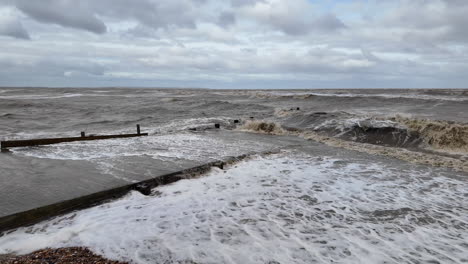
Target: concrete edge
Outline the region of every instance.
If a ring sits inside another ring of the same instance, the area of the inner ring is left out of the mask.
[[[215,161],[163,175],[143,181],[122,186],[106,190],[88,195],[33,209],[6,216],[0,218],[0,235],[11,232],[20,227],[32,225],[45,220],[74,211],[83,209],[95,206],[123,196],[132,190],[136,190],[145,193],[141,190],[142,186],[147,189],[176,182],[182,179],[187,179],[194,178],[209,171],[213,167],[217,167],[223,169],[224,165],[229,165],[255,155],[267,155],[278,151],[266,151],[262,152],[250,153],[228,158],[224,160]]]

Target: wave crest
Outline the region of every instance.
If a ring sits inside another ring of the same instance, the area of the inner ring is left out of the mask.
[[[274,122],[265,121],[259,120],[254,120],[252,121],[248,121],[243,124],[239,129],[245,131],[246,131],[269,134],[279,135],[283,135],[285,134],[285,130],[278,124]]]
[[[464,124],[446,121],[439,121],[424,119],[412,119],[398,115],[391,119],[406,126],[411,132],[419,134],[424,143],[435,150],[440,150],[458,153],[468,153],[468,124]]]

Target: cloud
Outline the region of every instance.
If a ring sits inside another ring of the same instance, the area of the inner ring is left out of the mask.
[[[231,5],[235,7],[239,7],[244,6],[257,4],[255,3],[259,2],[264,2],[264,0],[231,0]]]
[[[10,36],[11,37],[19,39],[24,39],[29,40],[30,38],[29,34],[23,26],[17,15],[15,15],[13,11],[7,8],[5,9],[0,10],[0,35]]]
[[[468,10],[468,0],[409,0],[387,1],[350,0],[344,1],[314,0],[234,0],[228,1],[206,0],[140,0],[136,1],[120,0],[40,0],[0,0],[0,34],[9,37],[0,37],[0,64],[9,66],[0,68],[0,85],[18,84],[67,85],[122,85],[130,82],[134,86],[147,84],[154,86],[161,82],[179,86],[234,87],[238,84],[253,83],[264,88],[300,83],[302,87],[349,86],[350,80],[356,86],[382,83],[382,87],[390,85],[383,80],[393,80],[400,86],[406,83],[433,86],[432,83],[454,86],[466,85],[468,64]],[[33,37],[32,41],[18,41],[29,38]]]
[[[308,0],[292,0],[288,1],[276,0],[265,0],[263,1],[257,1],[248,6],[243,7],[243,12],[261,24],[269,26],[282,32],[289,35],[304,35],[313,31],[332,32],[345,27],[344,23],[331,13],[324,15],[319,15],[315,12],[314,7]]]
[[[188,0],[168,1],[146,0],[131,1],[125,0],[82,0],[78,1],[68,0],[43,0],[39,1],[21,0],[2,0],[5,4],[9,4],[15,6],[25,14],[31,18],[39,22],[59,25],[65,27],[85,30],[91,32],[98,34],[102,34],[107,32],[106,19],[110,22],[129,20],[130,21],[136,21],[148,27],[156,29],[161,28],[167,29],[172,26],[190,28],[194,28],[198,19],[203,19],[202,13],[198,7],[206,4],[208,0]],[[232,17],[226,16],[219,23],[230,23]]]
[[[328,32],[332,32],[337,30],[340,29],[346,28],[346,25],[334,15],[332,14],[327,14],[322,16],[321,16],[317,19],[316,19],[312,25],[317,29],[323,31]]]
[[[132,20],[137,21],[146,26],[152,28],[167,28],[171,26],[194,28],[199,15],[197,7],[204,5],[206,1],[198,0],[161,1],[155,0],[146,0],[132,1],[130,5],[128,0],[102,0],[98,1],[90,0],[83,0],[93,7],[99,15],[108,17],[114,20]]]
[[[85,1],[59,0],[43,0],[39,1],[21,0],[16,0],[16,6],[17,8],[32,18],[43,23],[50,23],[73,28],[86,30],[98,34],[106,33],[106,26],[103,21],[97,18],[95,14],[88,7]]]
[[[231,12],[222,12],[219,16],[217,24],[223,27],[227,27],[231,25],[235,24],[236,20],[236,19],[235,15]]]
[[[388,29],[392,29],[400,31],[401,36],[409,40],[421,43],[440,42],[468,42],[468,29],[466,26],[468,23],[468,1],[456,0],[434,0],[430,1],[422,0],[402,0],[400,5],[392,9],[383,19],[383,25]]]

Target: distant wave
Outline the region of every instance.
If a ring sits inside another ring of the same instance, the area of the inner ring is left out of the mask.
[[[55,95],[43,95],[37,94],[17,95],[8,95],[0,96],[0,99],[24,99],[28,100],[45,99],[54,99],[65,98],[76,97],[85,96],[84,94],[78,93],[69,93],[71,94]],[[95,96],[97,95],[93,95],[91,96]]]
[[[6,90],[3,89],[0,89],[0,94],[8,92],[17,91],[19,90],[8,89],[4,89]]]
[[[378,94],[346,93],[330,93],[308,92],[255,92],[250,94],[251,98],[252,97],[263,99],[270,98],[280,98],[303,99],[307,99],[315,97],[333,97],[356,98],[374,98],[397,99],[404,99],[425,100],[448,101],[452,101],[461,102],[468,101],[468,96],[463,94],[461,96],[455,95],[451,96],[447,95],[440,95],[418,94]]]
[[[402,94],[349,94],[336,94],[316,93],[312,93],[312,95],[319,96],[342,97],[378,97],[392,99],[397,99],[402,98],[406,99],[427,100],[432,100],[453,101],[457,101],[459,102],[468,101],[468,97],[461,97],[445,96],[435,95],[413,94],[406,94],[408,95]]]

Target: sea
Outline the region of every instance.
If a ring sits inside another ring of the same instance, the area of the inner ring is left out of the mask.
[[[0,234],[0,254],[26,254],[42,248],[82,246],[108,258],[136,263],[468,263],[468,89],[375,89],[249,90],[151,88],[114,88],[0,88],[0,140],[79,136],[82,131],[88,135],[134,133],[136,123],[150,136],[144,138],[65,143],[47,146],[11,149],[8,154],[32,162],[28,168],[17,168],[5,158],[0,168],[11,177],[13,170],[20,177],[37,173],[36,160],[87,162],[94,170],[131,182],[125,175],[140,173],[150,175],[155,164],[176,164],[185,160],[208,161],[226,158],[244,151],[251,153],[248,157],[223,168],[214,168],[202,175],[155,188],[149,197],[135,191],[119,199]],[[297,138],[295,145],[281,148],[281,138]],[[0,177],[0,192],[8,192],[8,179]],[[60,171],[66,173],[77,168],[61,163]],[[213,136],[214,124],[218,124],[224,136]],[[264,154],[266,142],[277,150]],[[252,135],[260,135],[265,141],[253,140]],[[32,190],[35,182],[24,182]]]

